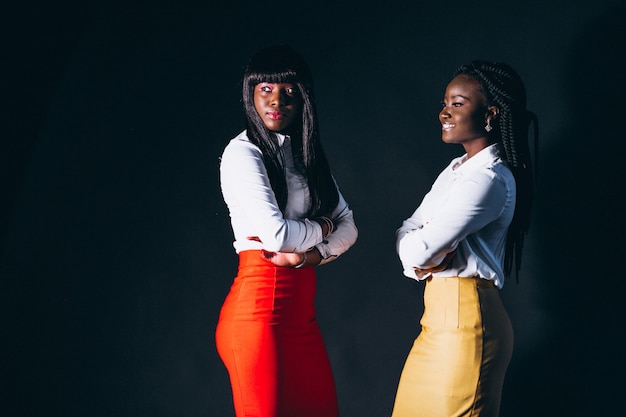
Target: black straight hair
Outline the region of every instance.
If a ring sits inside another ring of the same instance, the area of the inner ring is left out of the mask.
[[[309,67],[301,56],[288,45],[272,45],[259,50],[248,62],[244,75],[242,89],[243,102],[249,140],[261,150],[272,188],[282,211],[286,205],[288,192],[276,134],[266,128],[254,105],[254,87],[262,82],[294,84],[301,100],[301,113],[292,123],[290,133],[296,166],[300,168],[308,184],[310,195],[310,205],[307,217],[328,216],[338,204],[338,192],[325,154],[320,141],[316,107],[313,90],[313,80]]]

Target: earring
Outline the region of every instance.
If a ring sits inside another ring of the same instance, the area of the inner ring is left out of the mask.
[[[489,132],[493,129],[491,125],[490,124],[490,119],[487,119],[487,123],[485,127],[485,129],[488,133]]]

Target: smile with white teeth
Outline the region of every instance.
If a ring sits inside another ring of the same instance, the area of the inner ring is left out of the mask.
[[[454,127],[455,125],[453,123],[445,122],[446,123],[442,123],[442,128],[445,129],[450,129]]]

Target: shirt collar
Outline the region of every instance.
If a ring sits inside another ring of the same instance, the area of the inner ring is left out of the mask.
[[[452,166],[452,170],[458,173],[480,166],[491,164],[500,158],[500,151],[497,143],[495,143],[486,147],[468,159],[466,154],[459,158]]]
[[[277,138],[279,147],[283,147],[285,144],[285,143],[289,144],[290,142],[290,137],[287,135],[286,135],[276,132],[275,134]]]

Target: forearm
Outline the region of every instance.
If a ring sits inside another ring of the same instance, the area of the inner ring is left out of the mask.
[[[321,256],[321,260],[320,264],[323,264],[332,261],[347,251],[356,242],[358,235],[358,230],[355,224],[352,213],[349,209],[343,212],[341,216],[334,219],[334,231],[329,235],[320,243],[315,246]]]
[[[317,249],[313,248],[305,252],[276,252],[262,251],[262,256],[277,266],[294,268],[296,269],[304,267],[315,266],[319,264],[322,259],[321,255]]]

